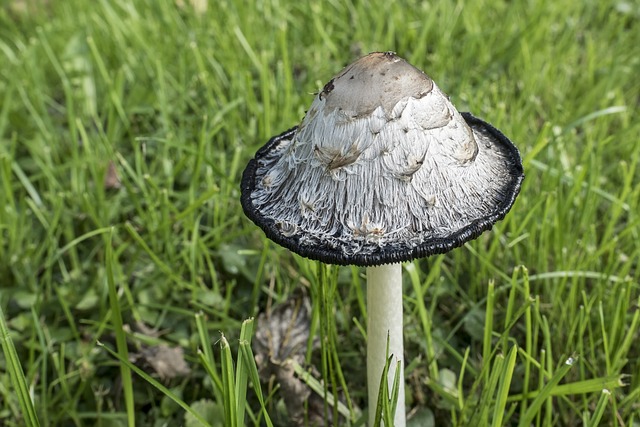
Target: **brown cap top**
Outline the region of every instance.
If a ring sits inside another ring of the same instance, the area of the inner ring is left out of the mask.
[[[400,100],[408,97],[421,98],[432,90],[434,86],[433,81],[424,73],[391,52],[380,53],[376,52],[361,58],[350,65],[328,82],[319,96],[326,99],[325,112],[342,109],[349,117],[360,117],[370,114],[380,105],[388,115]]]

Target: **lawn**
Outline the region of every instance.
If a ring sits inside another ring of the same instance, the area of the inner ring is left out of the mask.
[[[315,95],[340,68],[370,51],[393,51],[429,74],[456,106],[493,124],[513,140],[522,154],[526,178],[512,211],[493,230],[449,253],[404,264],[405,382],[409,425],[640,426],[640,5],[633,1],[334,1],[310,3],[279,0],[234,1],[76,0],[6,0],[0,7],[0,309],[0,426],[308,425],[323,419],[327,425],[366,425],[364,269],[353,267],[323,267],[273,244],[244,216],[240,204],[240,176],[249,159],[271,137],[299,123]],[[298,352],[289,362],[266,369],[265,334],[294,325]]]

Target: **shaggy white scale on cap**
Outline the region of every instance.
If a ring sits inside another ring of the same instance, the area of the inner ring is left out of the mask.
[[[506,214],[517,195],[523,175],[519,154],[511,142],[493,127],[468,114],[461,115],[430,77],[392,53],[373,53],[354,62],[327,83],[315,99],[299,127],[272,139],[256,156],[243,176],[243,206],[247,215],[266,231],[270,238],[305,256],[336,264],[373,265],[406,260],[447,251],[477,236]]]

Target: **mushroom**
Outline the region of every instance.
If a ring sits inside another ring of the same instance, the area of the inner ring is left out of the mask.
[[[380,381],[386,359],[386,343],[389,336],[389,354],[401,362],[399,375],[403,380],[402,277],[401,262],[447,252],[477,237],[506,215],[519,192],[524,175],[519,152],[512,142],[493,126],[467,113],[459,113],[430,77],[392,52],[375,52],[357,60],[331,79],[313,101],[301,124],[273,138],[257,152],[243,173],[241,202],[245,213],[270,239],[300,255],[326,263],[367,267],[367,360],[369,424],[373,424]],[[395,426],[405,426],[404,388],[401,382],[395,420]],[[390,385],[395,371],[390,369]]]

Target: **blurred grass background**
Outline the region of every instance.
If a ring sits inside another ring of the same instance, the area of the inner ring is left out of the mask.
[[[41,425],[128,425],[133,409],[137,425],[200,425],[164,392],[127,370],[96,341],[114,349],[126,333],[130,358],[213,425],[221,425],[224,390],[197,354],[204,344],[195,315],[201,312],[214,345],[223,332],[235,353],[242,321],[317,284],[314,264],[272,244],[241,214],[238,180],[246,162],[268,138],[299,123],[315,92],[346,64],[367,52],[393,50],[430,75],[459,108],[493,123],[516,143],[524,158],[526,177],[521,195],[507,218],[479,239],[447,254],[405,265],[406,385],[413,425],[640,425],[639,257],[640,159],[640,4],[632,1],[331,1],[314,3],[282,1],[69,1],[4,0],[0,9],[0,303],[11,338]],[[363,272],[356,268],[339,268],[334,313],[337,334],[335,351],[356,409],[365,405],[364,341]],[[6,353],[0,360],[0,425],[24,425],[25,415],[9,373],[13,365]],[[276,426],[291,423],[276,384],[263,385],[267,408]],[[248,425],[261,425],[257,395],[247,392]],[[362,423],[358,410],[352,408],[351,423]],[[125,326],[114,329],[117,311]],[[159,371],[158,358],[173,368]],[[307,361],[317,365],[317,355],[311,351]],[[107,272],[113,274],[112,302]]]

